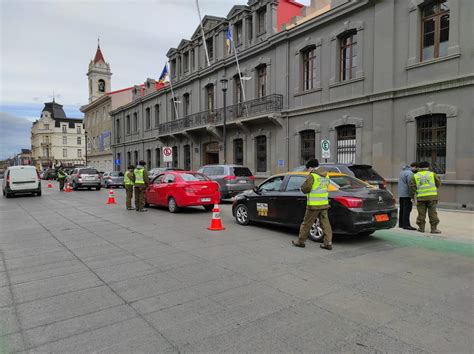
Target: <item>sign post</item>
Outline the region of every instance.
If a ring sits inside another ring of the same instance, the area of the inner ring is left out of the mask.
[[[329,159],[331,155],[330,152],[330,140],[326,139],[322,139],[324,140],[321,140],[321,146],[322,158],[326,160],[325,161],[327,164],[327,159]]]
[[[166,162],[167,166],[168,168],[169,166],[169,162],[172,162],[173,158],[173,152],[172,147],[167,146],[162,148],[163,157],[163,161]]]

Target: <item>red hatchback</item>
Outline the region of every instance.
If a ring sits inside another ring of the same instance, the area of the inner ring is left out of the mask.
[[[202,206],[208,211],[212,210],[214,203],[217,203],[220,199],[219,184],[211,180],[203,174],[190,171],[168,171],[159,174],[147,188],[145,194],[145,198],[146,204],[151,205],[167,206],[170,212],[174,213],[178,211],[180,207],[197,206]]]

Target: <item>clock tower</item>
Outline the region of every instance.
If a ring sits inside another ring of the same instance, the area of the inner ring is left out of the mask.
[[[106,93],[111,91],[111,78],[112,74],[109,63],[106,63],[100,48],[100,44],[98,42],[97,50],[94,59],[90,61],[89,68],[87,74],[88,78],[89,96],[89,102],[92,102]]]

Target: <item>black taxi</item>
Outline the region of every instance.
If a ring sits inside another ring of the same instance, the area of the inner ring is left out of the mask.
[[[329,218],[334,233],[340,234],[369,235],[377,230],[393,228],[397,222],[397,210],[394,197],[389,191],[378,189],[354,177],[339,173],[328,173],[331,182],[328,188],[329,194]],[[295,227],[299,227],[304,217],[306,206],[306,195],[301,192],[300,188],[307,176],[307,172],[290,172],[270,177],[252,190],[244,192],[235,197],[232,209],[236,221],[241,225],[246,225],[252,222],[262,222]],[[319,220],[315,220],[309,237],[315,241],[321,241],[323,237],[319,224]]]

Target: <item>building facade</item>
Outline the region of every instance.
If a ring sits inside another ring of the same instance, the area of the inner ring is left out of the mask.
[[[33,162],[38,170],[59,165],[68,166],[81,166],[85,165],[85,137],[83,123],[83,119],[67,118],[62,106],[54,101],[45,103],[40,119],[33,123],[31,131],[31,150]]]
[[[342,0],[312,1],[311,5],[302,9],[301,14],[278,28],[279,6],[284,2],[275,0],[250,0],[247,6],[234,6],[226,18],[205,17],[203,22],[211,66],[207,64],[199,27],[190,40],[183,40],[168,52],[174,96],[169,87],[143,95],[135,94],[132,102],[111,112],[114,120],[113,151],[123,157],[127,164],[143,158],[151,167],[163,165],[161,151],[163,146],[173,147],[173,166],[196,169],[204,164],[224,161],[224,118],[226,122],[226,162],[247,165],[259,179],[294,168],[312,157],[321,158],[321,140],[329,139],[331,148],[329,162],[357,163],[370,164],[389,181],[389,188],[395,190],[398,174],[403,165],[414,161],[428,160],[442,177],[444,186],[440,192],[443,205],[460,208],[473,208],[474,192],[474,167],[472,134],[474,85],[474,45],[472,40],[474,3],[469,1],[417,0],[406,1]],[[232,30],[232,37],[238,53],[241,73],[239,77],[234,54],[228,52],[226,43],[228,25]],[[228,80],[225,111],[223,105],[222,77]]]
[[[15,165],[32,165],[32,154],[30,149],[21,149],[21,152],[15,155],[14,159],[15,161]]]

